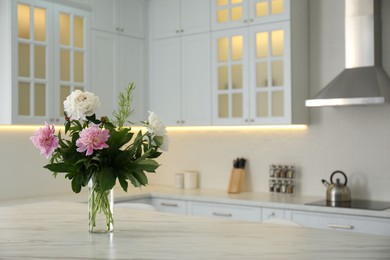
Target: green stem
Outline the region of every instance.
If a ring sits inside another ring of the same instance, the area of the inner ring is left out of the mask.
[[[94,190],[90,191],[89,202],[89,221],[90,231],[92,232],[95,230],[96,226],[96,218],[98,214],[104,214],[106,222],[106,231],[110,231],[111,229],[111,225],[113,225],[114,224],[113,215],[111,211],[109,197],[109,193],[112,191],[105,191],[101,192],[97,187],[96,183],[93,183],[92,189]]]

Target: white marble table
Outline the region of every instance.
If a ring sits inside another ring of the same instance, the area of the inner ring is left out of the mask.
[[[120,208],[115,209],[115,225],[114,232],[110,234],[92,234],[88,233],[87,214],[87,204],[53,201],[0,207],[0,259],[390,259],[390,237],[367,235],[333,231],[271,225],[267,224],[211,219],[189,216],[172,215],[166,213],[135,210]]]

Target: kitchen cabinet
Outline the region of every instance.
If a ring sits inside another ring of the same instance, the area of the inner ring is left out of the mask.
[[[268,23],[277,21],[288,20],[290,17],[290,0],[216,0],[212,2],[212,30],[230,29],[249,25],[253,25],[261,23]]]
[[[159,211],[172,213],[181,214],[187,214],[187,202],[182,200],[167,199],[159,198],[152,198],[151,202],[154,207]]]
[[[315,228],[328,229],[342,231],[347,231],[354,232],[375,234],[380,235],[390,235],[390,220],[385,218],[376,218],[372,217],[358,216],[339,214],[320,213],[316,212],[300,211],[294,211],[294,210],[290,212],[290,216],[291,220],[299,223],[306,227]]]
[[[91,26],[93,29],[102,30],[108,32],[141,38],[145,38],[146,28],[146,23],[147,3],[143,0],[117,0],[113,1],[109,0],[93,0],[92,5]]]
[[[91,79],[93,92],[100,97],[101,105],[97,113],[112,117],[112,111],[117,109],[118,99],[119,93],[125,89],[131,82],[135,83],[136,87],[133,93],[133,98],[131,106],[135,113],[128,119],[133,123],[137,125],[141,124],[140,122],[147,119],[147,107],[146,62],[147,58],[145,36],[146,24],[144,20],[147,13],[147,3],[142,0],[116,1],[95,0],[93,4],[92,16],[91,45],[92,60],[91,67],[93,77]]]
[[[241,220],[257,222],[261,222],[261,208],[259,207],[244,206],[231,204],[213,203],[209,203],[192,201],[189,205],[189,214],[192,215],[210,217],[214,217],[228,219]]]
[[[150,108],[163,118],[166,125],[211,125],[211,99],[210,95],[211,73],[211,65],[210,56],[211,52],[210,39],[210,33],[199,34],[155,40],[151,42],[150,93]]]
[[[146,75],[145,52],[145,40],[137,38],[120,35],[92,29],[91,34],[92,71],[93,75],[91,79],[92,84],[91,89],[100,99],[101,105],[98,109],[98,114],[103,115],[112,116],[112,111],[117,108],[119,93],[125,89],[131,82],[135,83],[136,87],[133,93],[133,102],[131,106],[135,113],[128,119],[132,122],[139,125],[143,121],[147,119],[146,102],[146,86],[145,79]]]
[[[152,38],[157,39],[175,36],[206,32],[210,32],[210,0],[199,0],[195,1],[191,0],[152,0],[150,3],[150,13]]]
[[[24,1],[2,1],[0,11],[4,21],[0,29],[4,36],[2,41],[6,47],[3,51],[9,53],[2,60],[2,68],[8,67],[2,74],[2,83],[6,83],[3,90],[1,97],[3,108],[1,123],[30,124],[41,124],[45,121],[49,123],[59,123],[63,121],[63,102],[70,93],[76,89],[85,90],[89,85],[89,75],[88,67],[89,61],[89,36],[87,28],[89,28],[89,13],[83,10],[38,0]]]
[[[212,41],[213,64],[212,91],[212,124],[217,125],[235,125],[288,124],[302,124],[307,122],[308,113],[304,105],[304,98],[308,93],[308,11],[307,1],[293,1],[290,11],[288,4],[284,5],[292,20],[276,21],[265,23],[253,24],[244,27],[213,32]]]

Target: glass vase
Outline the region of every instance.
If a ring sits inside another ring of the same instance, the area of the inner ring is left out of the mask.
[[[89,190],[88,201],[89,225],[89,232],[94,233],[103,233],[112,232],[114,223],[113,214],[114,197],[113,196],[113,189],[106,191],[101,191],[98,182],[93,176],[88,183]]]

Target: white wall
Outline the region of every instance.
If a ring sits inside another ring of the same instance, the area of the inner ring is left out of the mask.
[[[267,192],[268,184],[268,168],[271,163],[295,164],[299,169],[298,180],[299,194],[325,196],[325,188],[319,181],[323,178],[328,179],[330,174],[337,169],[345,171],[350,178],[349,185],[352,191],[352,197],[381,200],[390,200],[390,104],[382,106],[334,108],[311,108],[311,125],[305,130],[270,129],[200,130],[170,130],[170,151],[164,154],[159,161],[162,165],[157,174],[150,176],[150,182],[154,184],[173,185],[174,173],[186,170],[198,170],[201,175],[201,188],[227,189],[233,159],[238,156],[248,158],[248,173],[246,181],[246,190]],[[33,146],[29,139],[35,128],[17,129],[0,129],[0,156],[1,170],[0,199],[67,192],[71,190],[69,182],[60,175],[54,180],[50,173],[41,167],[48,161]],[[344,48],[343,5],[341,0],[310,0],[311,20],[311,80],[311,94],[315,93],[343,69],[344,63]],[[390,30],[386,30],[384,41],[384,59],[385,69],[390,73]],[[383,1],[382,9],[390,14],[390,1]],[[383,15],[386,24],[390,27],[390,15]]]

